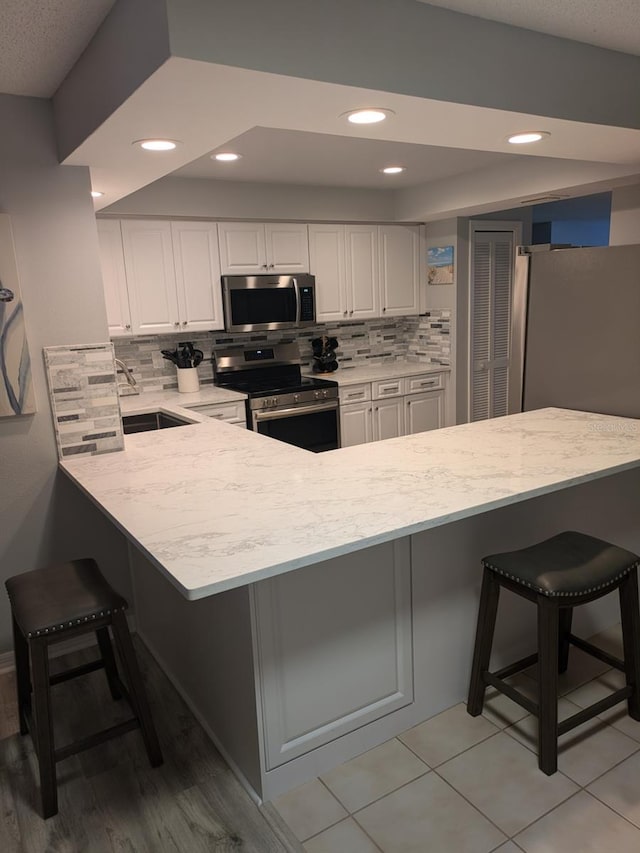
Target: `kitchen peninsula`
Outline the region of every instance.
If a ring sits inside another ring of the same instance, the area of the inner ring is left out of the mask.
[[[248,788],[266,801],[463,699],[465,694],[472,650],[480,576],[479,559],[486,552],[519,547],[563,529],[580,529],[640,551],[640,422],[560,409],[547,409],[314,455],[224,423],[206,422],[163,432],[126,437],[125,452],[61,462],[62,470],[128,535],[137,630]],[[535,616],[522,601],[510,598],[497,631],[496,650],[511,657],[530,650]],[[576,630],[593,632],[617,620],[617,601],[611,596],[576,613]]]

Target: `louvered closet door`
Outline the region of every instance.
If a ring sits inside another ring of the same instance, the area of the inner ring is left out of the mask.
[[[510,327],[514,256],[514,236],[512,232],[476,232],[474,236],[471,299],[471,355],[472,371],[471,382],[470,419],[474,421],[506,415],[508,411],[508,377],[510,338]]]

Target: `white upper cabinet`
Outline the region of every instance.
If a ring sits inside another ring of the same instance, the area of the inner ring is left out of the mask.
[[[309,273],[309,265],[308,233],[306,224],[269,223],[265,225],[265,239],[268,271],[276,273]]]
[[[381,316],[379,294],[378,226],[362,225],[346,225],[345,229],[346,247],[346,267],[348,319],[367,319]]]
[[[380,294],[382,314],[386,316],[401,316],[419,313],[419,301],[420,231],[419,226],[385,225],[379,227]]]
[[[172,247],[171,224],[167,221],[134,220],[121,221],[125,267],[128,286],[132,331],[136,334],[158,334],[179,331],[180,323]]]
[[[270,273],[292,273],[309,271],[309,260],[307,226],[303,224],[270,223],[272,224],[240,222],[234,223],[224,222],[219,224],[220,254],[222,274],[250,275]]]
[[[318,323],[345,319],[348,315],[347,310],[345,256],[345,234],[343,225],[318,224],[308,226],[310,271],[316,278],[316,315]]]
[[[199,331],[223,328],[223,317],[217,228],[215,223],[201,222],[171,222],[171,228],[177,291],[178,307],[181,330]]]
[[[131,334],[131,321],[120,224],[119,220],[97,220],[97,227],[103,284],[104,288],[109,335],[112,337]]]

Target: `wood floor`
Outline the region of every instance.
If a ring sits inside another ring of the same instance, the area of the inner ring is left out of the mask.
[[[13,674],[0,675],[0,853],[205,853],[235,851],[246,853],[296,853],[302,849],[269,806],[259,809],[241,787],[207,736],[141,643],[135,642],[165,760],[163,767],[150,769],[138,730],[57,764],[60,813],[44,822],[40,817],[37,765],[30,737],[19,736]],[[131,716],[125,701],[113,703],[101,671],[53,687],[52,698],[57,746]],[[52,672],[93,659],[96,650],[88,649],[59,658],[52,666]]]

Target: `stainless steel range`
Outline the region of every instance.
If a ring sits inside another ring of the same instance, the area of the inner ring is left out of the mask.
[[[229,388],[246,394],[247,427],[270,437],[316,452],[337,449],[340,445],[338,386],[336,382],[319,378],[302,377],[300,366],[302,362],[296,342],[253,348],[238,348],[215,352],[212,357],[216,385]]]

